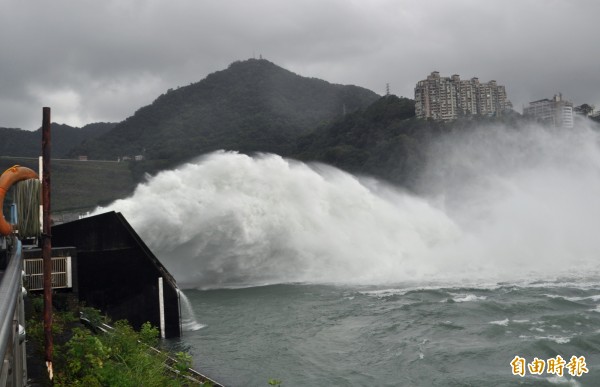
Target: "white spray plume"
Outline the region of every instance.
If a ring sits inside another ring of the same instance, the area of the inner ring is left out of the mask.
[[[319,164],[309,165],[268,154],[251,157],[231,152],[215,152],[171,171],[162,172],[137,188],[133,196],[96,211],[114,210],[122,213],[171,272],[181,286],[202,288],[288,282],[383,284],[411,281],[497,281],[527,278],[532,275],[553,276],[568,273],[588,273],[595,268],[600,249],[600,239],[595,235],[600,228],[600,156],[598,133],[586,126],[568,131],[550,131],[537,126],[517,130],[496,126],[441,138],[432,149],[435,155],[422,181],[428,194],[420,198],[373,179],[358,178],[334,168]]]

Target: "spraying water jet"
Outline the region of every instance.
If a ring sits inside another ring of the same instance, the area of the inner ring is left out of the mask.
[[[491,282],[525,279],[534,274],[552,278],[567,273],[586,273],[597,269],[596,260],[600,245],[592,233],[600,227],[600,206],[595,204],[600,196],[600,157],[598,132],[586,127],[559,132],[535,126],[518,129],[495,126],[440,138],[432,144],[428,170],[423,176],[420,197],[375,179],[358,177],[322,164],[306,164],[269,154],[252,157],[232,152],[215,152],[173,170],[162,172],[138,187],[131,198],[116,201],[108,208],[123,212],[184,288],[232,287],[295,282],[379,285],[406,282],[464,283],[468,281]]]

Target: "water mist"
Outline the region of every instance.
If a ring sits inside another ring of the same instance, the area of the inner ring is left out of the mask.
[[[593,235],[600,226],[600,155],[598,132],[584,125],[572,130],[546,129],[536,125],[520,129],[493,126],[442,137],[432,145],[430,163],[421,181],[418,197],[374,179],[357,177],[326,165],[302,163],[267,154],[252,157],[231,152],[214,152],[173,170],[162,172],[138,187],[132,197],[118,201],[99,211],[114,210],[123,214],[183,287],[247,286],[286,282],[380,284],[413,281],[441,282],[515,280],[531,276],[579,275],[596,269],[600,240]]]

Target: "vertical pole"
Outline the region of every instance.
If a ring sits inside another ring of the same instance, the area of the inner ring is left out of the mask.
[[[39,169],[38,173],[40,184],[41,187],[43,180],[43,158],[41,155],[38,159],[38,169]],[[43,233],[43,223],[44,225],[43,218],[43,205],[42,200],[40,200],[39,211],[40,234]]]
[[[161,338],[164,339],[165,337],[165,319],[164,300],[163,277],[159,277],[158,279],[159,301],[159,312],[160,330]]]
[[[51,180],[50,176],[51,166],[51,130],[50,107],[44,107],[43,112],[42,135],[42,149],[43,165],[42,188],[43,220],[42,245],[43,271],[44,295],[44,324],[45,346],[45,358],[49,379],[53,380],[53,365],[52,367],[53,355],[52,320],[52,273],[51,250],[51,226],[50,222],[51,206]]]

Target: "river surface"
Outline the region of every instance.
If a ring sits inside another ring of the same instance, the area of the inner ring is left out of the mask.
[[[196,322],[187,321],[187,329],[179,343],[193,354],[195,368],[228,386],[268,386],[269,379],[282,380],[282,386],[549,386],[559,385],[600,386],[600,282],[597,277],[536,282],[459,287],[399,285],[387,288],[291,284],[234,289],[184,291],[195,313]],[[544,370],[540,376],[527,370],[524,376],[514,375],[511,362],[517,355],[530,364],[536,357],[545,361],[559,356],[566,360],[562,377]],[[577,357],[580,368],[571,375],[567,366],[572,356]],[[579,360],[583,355],[588,372],[584,373]]]

